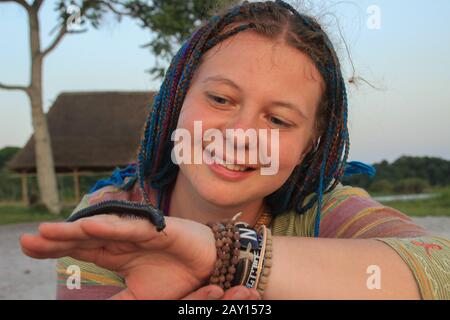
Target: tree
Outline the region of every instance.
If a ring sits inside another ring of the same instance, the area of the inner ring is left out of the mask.
[[[29,44],[31,65],[29,85],[10,85],[0,82],[0,89],[13,90],[20,90],[27,94],[31,105],[32,123],[34,134],[37,174],[41,200],[51,213],[58,214],[61,209],[57,186],[57,182],[51,145],[51,140],[45,114],[43,110],[43,94],[42,89],[43,61],[60,43],[66,35],[82,33],[88,30],[83,28],[87,23],[96,29],[100,26],[103,16],[109,13],[115,15],[119,21],[125,16],[138,20],[143,28],[147,28],[156,34],[153,41],[143,46],[150,48],[156,55],[166,59],[173,54],[173,46],[179,44],[203,20],[208,17],[211,8],[235,1],[205,0],[156,0],[150,1],[128,0],[84,0],[76,1],[60,0],[56,1],[56,9],[59,14],[59,20],[53,30],[57,33],[47,47],[43,48],[40,39],[40,29],[39,12],[45,0],[34,0],[30,2],[23,0],[0,0],[0,3],[12,2],[17,4],[27,11],[29,30]],[[158,66],[151,69],[151,73],[156,74],[156,78],[161,77],[163,73],[162,68]],[[73,28],[74,24],[77,28]]]
[[[381,179],[381,180],[374,181],[368,188],[370,192],[385,193],[389,193],[393,191],[393,186],[391,182],[389,180],[385,179]]]
[[[428,181],[420,178],[405,178],[407,179],[402,179],[397,182],[394,188],[396,192],[401,193],[422,193],[430,188],[430,185]]]
[[[9,160],[11,160],[14,155],[21,149],[17,147],[5,147],[1,149],[0,150],[0,171],[3,170]]]

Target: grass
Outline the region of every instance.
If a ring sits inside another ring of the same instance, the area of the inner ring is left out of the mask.
[[[397,201],[387,201],[382,203],[385,205],[394,208],[410,216],[445,216],[450,217],[450,186],[445,188],[437,188],[432,190],[426,193],[437,193],[440,195],[434,198],[419,200]]]
[[[65,219],[72,211],[74,207],[67,207],[63,209],[61,215],[54,215],[49,212],[44,206],[40,205],[35,206],[28,208],[22,205],[18,204],[0,204],[0,225],[22,223],[34,222],[55,221],[61,221]]]

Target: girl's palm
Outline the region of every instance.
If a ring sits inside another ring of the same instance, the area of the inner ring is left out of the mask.
[[[170,217],[166,217],[166,229],[162,232],[157,232],[154,226],[146,220],[125,218],[120,218],[114,215],[100,215],[94,217],[82,219],[72,223],[45,223],[40,225],[39,229],[40,235],[22,235],[21,240],[22,250],[29,256],[42,259],[69,256],[77,259],[94,263],[99,266],[116,272],[124,278],[127,288],[116,296],[116,298],[159,299],[179,299],[203,285],[214,268],[215,254],[214,236],[208,226],[189,220]]]

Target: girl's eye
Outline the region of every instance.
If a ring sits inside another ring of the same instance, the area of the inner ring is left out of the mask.
[[[226,105],[229,101],[227,99],[217,96],[209,94],[208,93],[208,98],[214,102],[215,103],[219,105]]]
[[[269,121],[273,124],[277,126],[281,126],[287,128],[291,127],[291,124],[288,123],[283,121],[278,118],[271,116],[269,117]]]

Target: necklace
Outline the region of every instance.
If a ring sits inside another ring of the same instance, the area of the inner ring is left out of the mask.
[[[272,215],[269,213],[265,204],[263,204],[262,209],[262,213],[260,214],[253,227],[254,229],[258,229],[261,225],[266,225],[264,226],[268,227],[272,220]]]
[[[272,215],[269,213],[265,211],[260,215],[260,216],[254,226],[254,229],[258,229],[261,225],[266,225],[264,226],[269,227],[270,224],[272,220]]]

